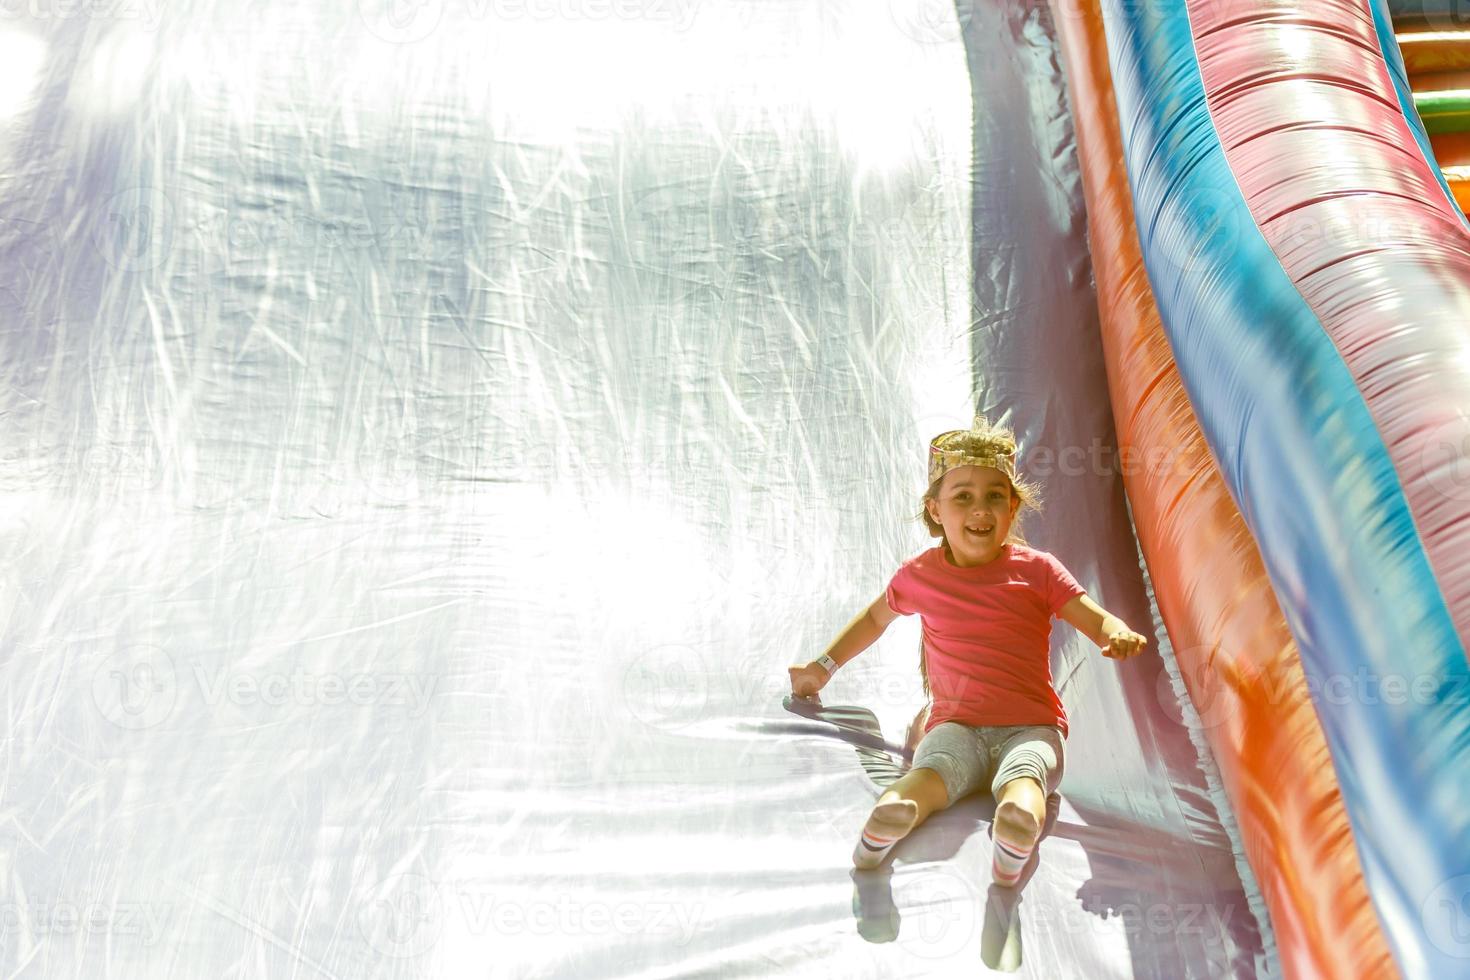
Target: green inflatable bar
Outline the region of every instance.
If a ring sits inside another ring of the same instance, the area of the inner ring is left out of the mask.
[[[1470,90],[1457,90],[1414,93],[1414,104],[1429,134],[1434,135],[1470,131]]]

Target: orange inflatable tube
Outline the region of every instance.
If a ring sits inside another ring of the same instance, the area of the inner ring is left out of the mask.
[[[1470,212],[1470,133],[1431,135],[1430,139],[1436,161],[1441,168],[1455,198],[1462,211]]]
[[[1110,390],[1127,493],[1164,622],[1189,693],[1200,714],[1275,931],[1280,960],[1287,976],[1307,980],[1397,976],[1397,970],[1367,891],[1326,743],[1305,682],[1295,646],[1269,583],[1258,551],[1202,436],[1172,357],[1143,263],[1128,182],[1101,17],[1094,0],[1077,0],[1054,6],[1073,101]],[[1128,465],[1129,460],[1165,460],[1167,465]]]
[[[1396,34],[1407,72],[1411,75],[1433,72],[1470,70],[1470,32],[1460,31],[1414,31]]]
[[[1411,90],[1416,93],[1429,92],[1443,92],[1470,89],[1470,70],[1457,70],[1410,74],[1409,78]]]
[[[1445,167],[1444,175],[1457,204],[1463,212],[1470,214],[1470,168],[1461,167],[1457,168],[1451,168]]]

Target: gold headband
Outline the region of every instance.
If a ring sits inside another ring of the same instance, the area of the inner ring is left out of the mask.
[[[958,436],[977,435],[989,428],[983,415],[976,415],[971,430],[952,430],[938,435],[931,441],[929,451],[929,480],[931,484],[949,471],[962,466],[971,465],[993,468],[999,470],[1014,484],[1016,479],[1015,472],[1015,452],[984,455],[970,455],[959,449],[951,450],[943,448],[944,444]]]

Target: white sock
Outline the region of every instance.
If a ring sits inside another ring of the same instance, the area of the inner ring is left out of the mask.
[[[1025,866],[1036,846],[1023,848],[1002,840],[998,837],[993,837],[993,854],[992,877],[998,883],[1004,885],[1013,885],[1018,881]]]
[[[911,830],[917,815],[917,806],[907,800],[877,805],[868,820],[853,854],[854,865],[860,869],[875,869],[884,859],[895,844]]]
[[[995,883],[1009,887],[1018,883],[1025,866],[1035,850],[1039,840],[1041,827],[1036,829],[1036,835],[1029,844],[1020,844],[1005,840],[995,831],[999,824],[1020,822],[1017,816],[1008,817],[1004,815],[1007,808],[1013,808],[1019,814],[1021,809],[1013,803],[1007,802],[998,807],[990,829],[992,844],[992,877]]]

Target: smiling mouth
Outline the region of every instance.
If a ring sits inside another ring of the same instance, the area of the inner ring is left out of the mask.
[[[989,535],[994,531],[993,527],[980,530],[966,526],[966,532],[977,537],[985,537]]]

